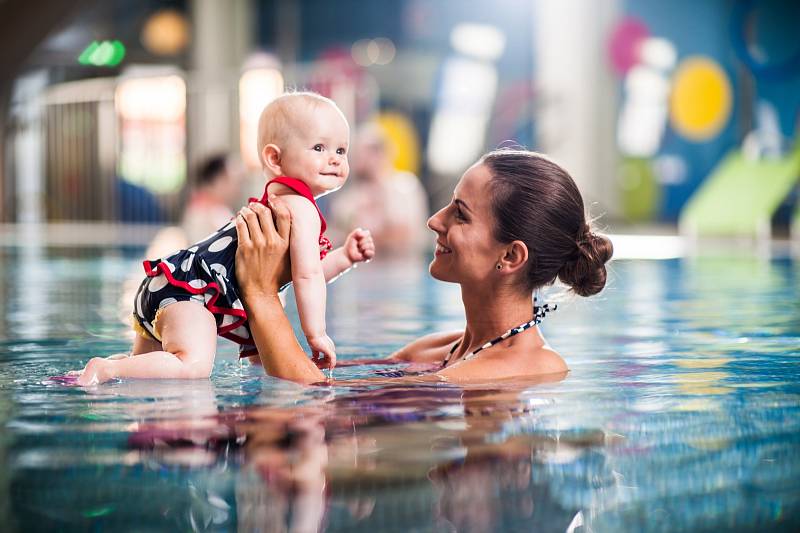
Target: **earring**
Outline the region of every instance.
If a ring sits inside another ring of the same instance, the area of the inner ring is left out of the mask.
[[[502,269],[502,265],[498,263],[496,266],[497,271],[498,270],[501,270]]]

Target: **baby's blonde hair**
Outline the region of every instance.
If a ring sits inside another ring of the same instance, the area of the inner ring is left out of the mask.
[[[259,118],[257,143],[258,155],[263,167],[263,153],[264,147],[269,144],[275,144],[282,147],[290,138],[293,132],[302,127],[298,122],[298,112],[313,110],[327,104],[331,106],[339,112],[346,121],[344,115],[333,100],[319,94],[308,91],[299,91],[297,92],[287,92],[276,98],[265,107]]]

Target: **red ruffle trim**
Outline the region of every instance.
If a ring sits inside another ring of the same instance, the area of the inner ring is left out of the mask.
[[[246,339],[230,332],[243,325],[248,318],[245,310],[217,306],[216,303],[221,292],[218,283],[214,282],[207,283],[203,288],[195,288],[188,283],[174,278],[171,269],[162,261],[154,265],[146,259],[143,263],[145,272],[148,277],[153,277],[164,274],[169,284],[193,294],[203,294],[211,291],[215,292],[205,306],[213,314],[229,315],[237,317],[236,322],[217,328],[218,335],[243,345],[254,344],[254,339]],[[257,349],[241,352],[240,357],[258,354]]]

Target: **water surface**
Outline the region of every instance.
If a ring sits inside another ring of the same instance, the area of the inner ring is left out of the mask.
[[[623,260],[612,262],[609,288],[595,299],[565,299],[541,327],[551,344],[564,355],[572,372],[560,383],[512,382],[465,389],[446,384],[373,382],[305,388],[264,376],[260,369],[238,364],[234,345],[222,340],[211,381],[121,381],[87,390],[56,385],[47,378],[81,366],[90,357],[128,350],[129,339],[119,302],[125,280],[136,267],[138,250],[0,248],[0,520],[6,530],[395,531],[792,531],[800,525],[800,266],[791,260],[736,256],[657,261]],[[430,280],[422,259],[401,264],[373,262],[354,271],[330,287],[328,323],[340,360],[384,355],[423,334],[463,325],[458,287]],[[336,369],[336,379],[368,377],[399,366],[359,366]]]

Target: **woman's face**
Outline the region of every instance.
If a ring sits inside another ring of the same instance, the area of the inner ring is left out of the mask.
[[[503,246],[495,240],[493,232],[494,220],[491,205],[490,183],[491,175],[487,166],[477,162],[466,171],[456,186],[451,202],[428,219],[428,227],[437,234],[435,256],[429,267],[431,275],[438,280],[465,284],[485,282],[494,270],[497,263],[503,254]]]

